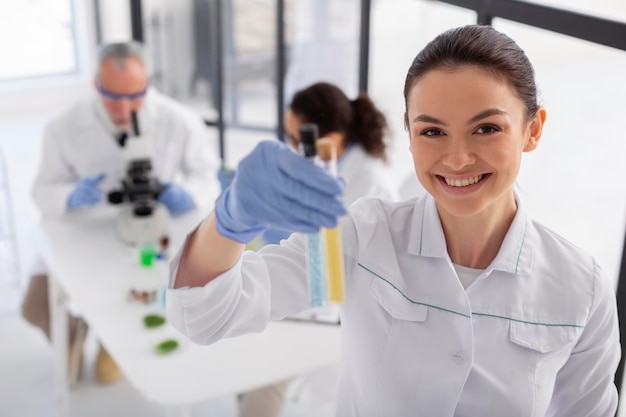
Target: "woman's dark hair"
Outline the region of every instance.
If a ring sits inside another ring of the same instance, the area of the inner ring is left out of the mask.
[[[329,83],[319,82],[297,92],[294,96],[289,107],[295,116],[303,123],[314,123],[318,125],[320,137],[332,132],[340,132],[344,137],[344,146],[354,143],[359,144],[368,154],[386,161],[386,146],[385,137],[387,133],[388,126],[385,116],[374,104],[366,93],[362,93],[354,100],[349,100],[345,94],[337,87]]]
[[[435,38],[416,56],[407,73],[404,90],[405,105],[408,109],[408,95],[412,87],[423,75],[432,70],[442,69],[452,70],[465,66],[475,66],[489,71],[509,84],[516,92],[525,105],[528,118],[532,118],[538,109],[537,92],[533,67],[525,53],[512,39],[490,26],[469,25],[446,31]],[[407,118],[405,111],[405,123],[408,127]]]

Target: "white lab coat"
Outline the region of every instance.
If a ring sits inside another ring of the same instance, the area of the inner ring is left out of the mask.
[[[107,177],[99,184],[104,192],[102,204],[106,204],[108,191],[121,188],[121,180],[126,174],[127,166],[122,149],[114,139],[116,130],[109,118],[99,97],[93,96],[76,104],[49,123],[44,135],[42,157],[33,188],[33,198],[43,217],[60,216],[67,212],[67,200],[79,180],[86,177],[105,173]],[[141,135],[152,141],[155,155],[152,161],[152,174],[162,182],[172,182],[184,188],[192,197],[197,207],[210,209],[219,192],[219,184],[216,177],[219,167],[217,138],[204,124],[200,116],[150,87],[138,116]]]
[[[445,239],[433,198],[429,195],[399,203],[387,203],[374,199],[360,199],[342,221],[347,296],[341,307],[342,351],[336,413],[337,417],[492,416],[613,417],[617,406],[617,392],[612,380],[620,355],[615,294],[611,284],[592,257],[529,218],[518,199],[518,211],[499,252],[489,267],[465,290],[459,280],[447,252]],[[281,319],[308,307],[303,235],[294,233],[287,241],[266,247],[258,252],[246,252],[235,266],[201,288],[168,290],[167,311],[171,323],[197,343],[208,344],[224,338],[262,330],[269,320]],[[179,257],[172,265],[175,274]]]
[[[399,199],[397,186],[391,178],[389,170],[381,160],[370,155],[360,146],[355,144],[349,147],[344,153],[339,161],[338,171],[341,177],[346,183],[342,197],[342,201],[347,207],[362,197],[377,197],[384,200],[391,201],[396,201]]]

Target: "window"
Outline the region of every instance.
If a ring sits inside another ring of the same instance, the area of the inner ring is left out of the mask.
[[[18,1],[2,0],[0,4],[0,54],[3,58],[0,68],[0,82],[28,78],[75,73],[78,72],[78,65],[73,4],[73,0],[24,0]]]

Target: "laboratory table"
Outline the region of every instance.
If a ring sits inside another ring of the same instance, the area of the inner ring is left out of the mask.
[[[137,248],[122,242],[117,233],[115,208],[106,208],[85,214],[70,215],[60,220],[44,220],[40,226],[39,243],[50,275],[51,327],[54,350],[55,404],[60,417],[68,415],[69,407],[68,399],[67,350],[67,317],[64,312],[68,302],[77,310],[119,366],[132,386],[150,401],[163,405],[168,415],[189,416],[189,406],[222,396],[246,391],[281,381],[336,362],[339,358],[340,338],[338,326],[287,321],[271,322],[264,332],[224,340],[209,346],[198,346],[189,341],[166,322],[163,326],[151,329],[144,326],[142,317],[151,313],[164,314],[162,304],[157,301],[149,304],[128,299],[129,290],[158,290],[166,277],[167,264],[150,267],[141,266]],[[201,219],[204,213],[193,212],[173,219],[170,226],[171,249],[175,251]],[[154,349],[156,344],[171,337],[179,341],[179,348],[168,355],[158,355]]]

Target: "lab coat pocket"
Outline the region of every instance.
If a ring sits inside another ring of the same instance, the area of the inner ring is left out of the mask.
[[[514,344],[542,353],[549,353],[567,345],[575,341],[578,337],[582,329],[578,327],[565,325],[550,325],[511,321],[510,326],[510,339]]]
[[[459,335],[454,331],[449,331],[448,320],[461,320],[458,315],[441,312],[435,308],[418,301],[415,294],[411,294],[397,277],[387,275],[385,278],[375,277],[370,286],[371,298],[376,305],[374,325],[384,323],[378,326],[382,331],[377,332],[376,344],[370,342],[370,350],[376,354],[368,361],[372,368],[373,391],[377,394],[373,399],[379,413],[368,415],[387,416],[440,416],[453,414],[455,400],[448,395],[451,390],[449,385],[445,385],[454,380],[464,380],[470,364],[468,359],[459,365],[459,361],[448,360],[448,356],[441,354],[450,346],[458,346]]]
[[[371,292],[373,296],[378,302],[393,318],[407,321],[422,322],[426,321],[428,309],[426,305],[417,303],[409,298],[399,289],[389,282],[377,277],[373,281],[371,287]]]
[[[582,331],[582,328],[569,325],[555,325],[539,324],[511,321],[510,326],[511,356],[504,358],[509,365],[501,368],[506,369],[506,374],[502,377],[517,387],[516,395],[518,399],[525,399],[519,404],[534,404],[534,410],[543,410],[531,415],[542,415],[550,403],[557,375],[570,356],[572,350]]]

